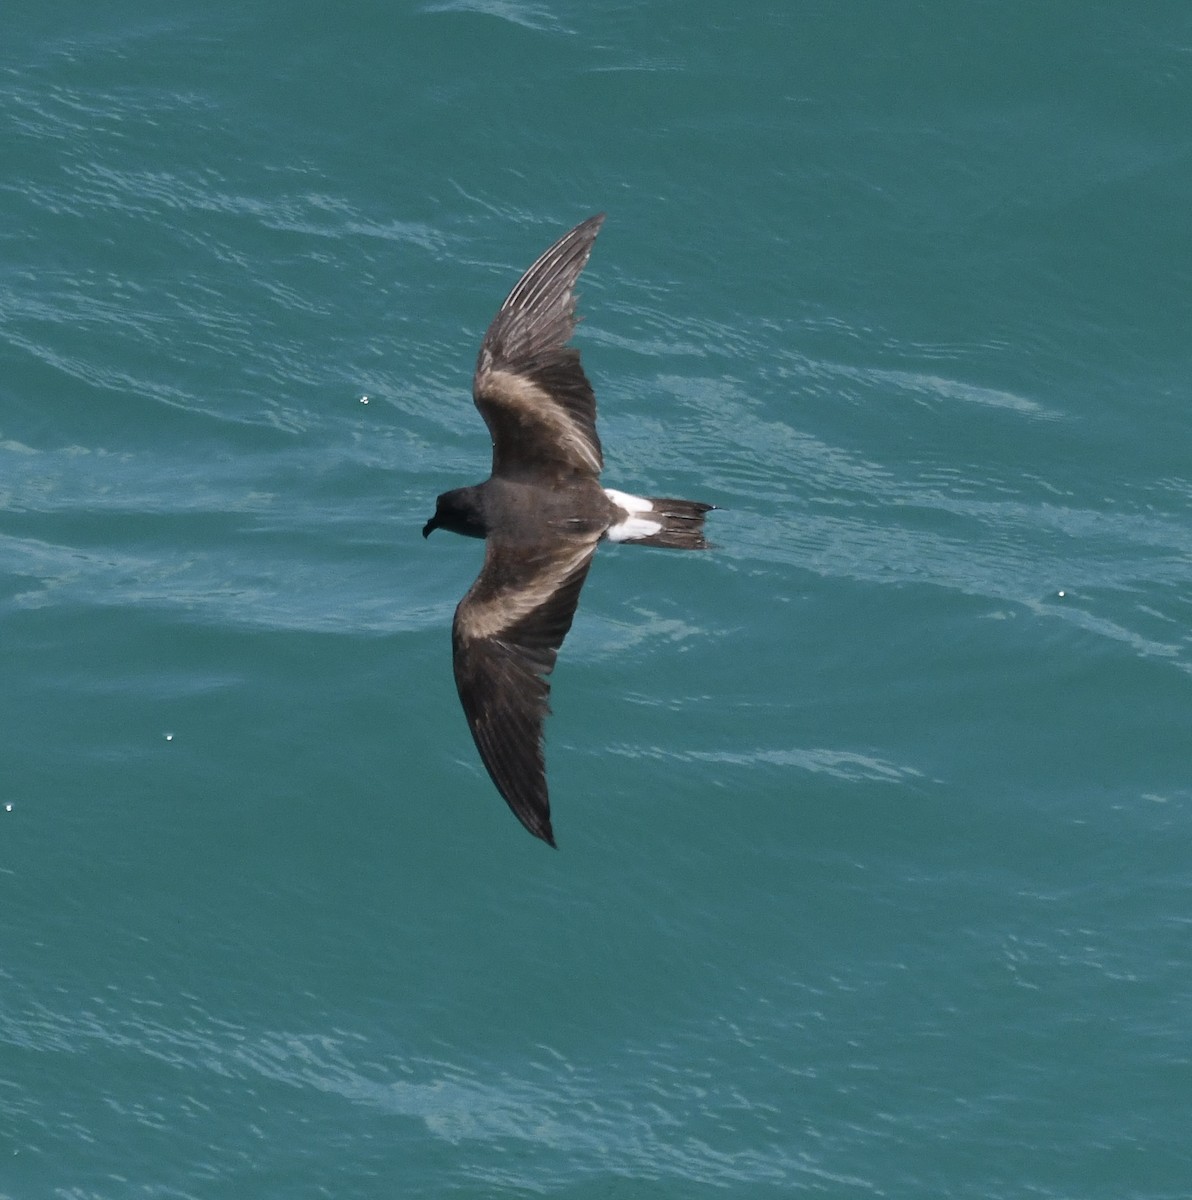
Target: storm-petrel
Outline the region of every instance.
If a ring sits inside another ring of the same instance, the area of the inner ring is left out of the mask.
[[[566,346],[576,324],[574,288],[605,216],[598,213],[564,235],[527,270],[502,305],[483,338],[473,382],[473,399],[490,432],[493,445],[492,476],[482,484],[448,491],[438,497],[435,513],[423,529],[424,538],[437,528],[487,540],[483,569],[456,609],[452,630],[454,673],[459,696],[479,754],[499,792],[528,831],[554,846],[543,750],[543,726],[548,711],[549,676],[571,624],[596,545],[603,540],[682,549],[707,549],[701,527],[712,505],[686,500],[639,497],[599,486],[603,455],[595,424],[595,398],[576,349]]]

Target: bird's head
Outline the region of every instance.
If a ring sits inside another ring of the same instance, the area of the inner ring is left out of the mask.
[[[436,529],[441,528],[466,536],[484,538],[487,531],[478,487],[465,487],[441,494],[437,499],[435,513],[424,526],[422,532],[425,539]]]

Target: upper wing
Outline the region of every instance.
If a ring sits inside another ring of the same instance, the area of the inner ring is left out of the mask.
[[[581,366],[579,351],[565,346],[576,325],[574,286],[588,259],[604,217],[603,213],[587,219],[562,237],[529,268],[502,305],[483,339],[473,383],[474,400],[489,429],[493,440],[493,476],[548,470],[598,475],[604,464],[595,424],[595,396]]]
[[[453,663],[458,692],[474,741],[495,786],[527,830],[554,846],[543,750],[543,725],[549,710],[549,674],[571,623],[597,542],[594,537],[547,546],[508,545],[489,537],[482,572],[457,608],[453,625]]]

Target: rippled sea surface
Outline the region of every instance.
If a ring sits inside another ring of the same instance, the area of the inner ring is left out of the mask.
[[[1186,1198],[1192,1186],[1192,223],[1192,15],[1185,4],[552,2],[27,5],[5,15],[0,60],[0,1197],[152,1200],[540,1196],[574,1199],[788,1196]],[[602,547],[555,675],[548,749],[558,853],[523,833],[477,763],[450,677],[450,616],[481,561],[478,542],[419,533],[438,492],[486,476],[490,443],[468,393],[479,336],[516,276],[563,230],[599,210],[609,214],[583,282],[578,343],[600,399],[608,485],[714,502],[710,555]]]

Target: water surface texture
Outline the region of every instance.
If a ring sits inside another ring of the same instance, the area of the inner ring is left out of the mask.
[[[1192,1193],[1192,298],[1192,14],[1186,4],[551,2],[143,5],[16,5],[0,37],[0,1188],[2,1200],[272,1200],[503,1196],[635,1200],[786,1196],[1176,1200]],[[449,621],[481,562],[478,542],[419,536],[438,492],[487,475],[489,443],[468,388],[482,330],[518,274],[561,232],[596,210],[609,213],[582,285],[580,344],[599,398],[609,486],[714,502],[707,556],[602,547],[557,669],[548,747],[558,853],[525,835],[491,786],[474,752],[451,682]]]

